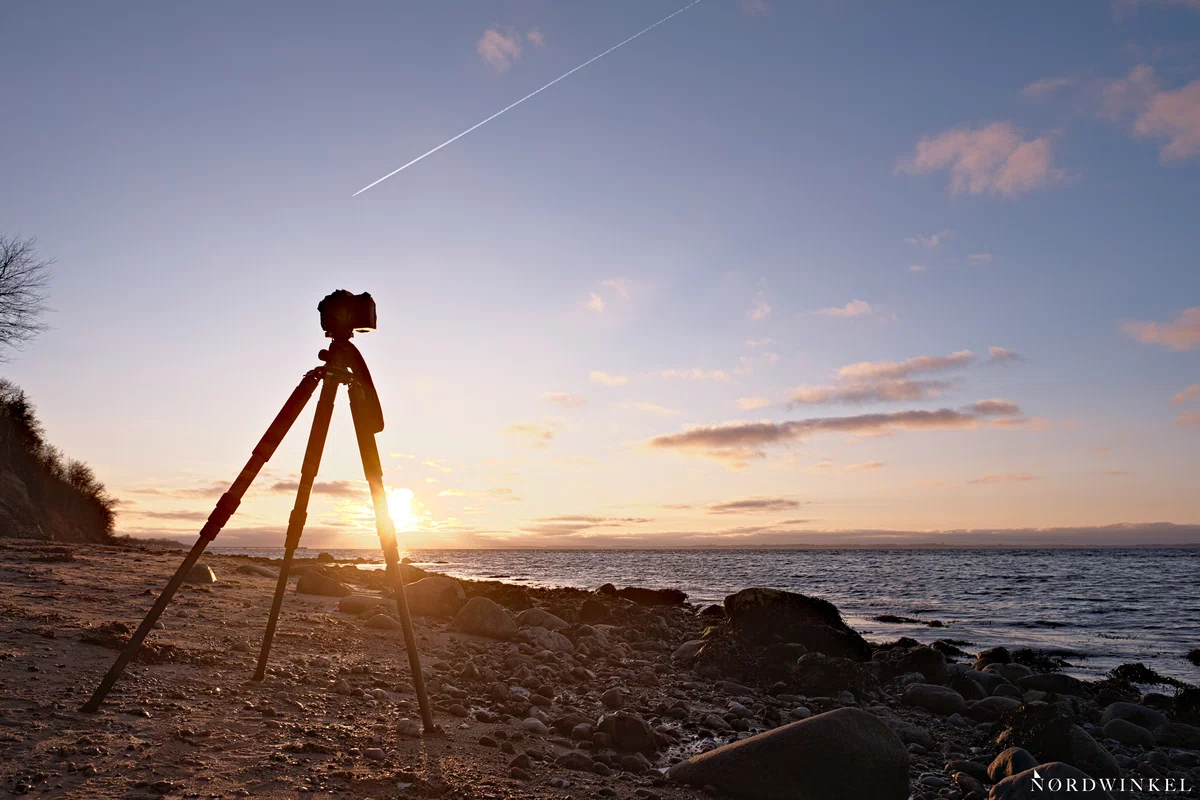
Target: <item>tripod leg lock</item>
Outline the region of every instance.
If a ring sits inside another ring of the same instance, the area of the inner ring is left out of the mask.
[[[294,509],[289,516],[289,522],[287,534],[285,542],[285,547],[289,549],[294,549],[298,547],[301,535],[307,519],[307,511],[304,509]]]
[[[220,531],[240,505],[240,497],[226,491],[218,501],[208,519],[198,535],[209,541],[214,540]]]

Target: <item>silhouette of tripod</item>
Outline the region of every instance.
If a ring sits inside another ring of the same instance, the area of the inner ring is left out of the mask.
[[[253,680],[263,680],[294,554],[297,549],[307,516],[307,508],[328,433],[338,386],[348,385],[351,412],[364,471],[371,492],[377,528],[404,635],[410,668],[426,734],[436,732],[420,665],[420,661],[405,592],[394,525],[389,514],[382,470],[375,435],[384,429],[382,408],[364,358],[350,340],[354,332],[375,329],[375,304],[368,294],[354,295],[341,290],[326,297],[318,307],[331,344],[318,355],[325,364],[308,371],[254,449],[249,460],[227,492],[217,502],[194,545],[132,637],[81,711],[96,712],[209,543],[213,541],[238,507],[243,496],[298,417],[318,385],[322,385],[303,462],[298,490],[286,533],[285,552],[256,669]]]

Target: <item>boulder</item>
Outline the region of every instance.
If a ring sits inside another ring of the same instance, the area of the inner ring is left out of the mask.
[[[405,594],[411,614],[420,616],[443,617],[451,617],[458,613],[467,601],[465,593],[457,580],[442,576],[429,576],[405,586]]]
[[[973,667],[977,670],[983,670],[989,665],[995,663],[1012,663],[1012,658],[1011,654],[1005,647],[995,647],[979,652]]]
[[[1010,683],[1015,683],[1022,678],[1032,675],[1033,671],[1028,667],[1022,664],[994,662],[984,667],[983,672],[988,673],[997,673]]]
[[[1178,722],[1171,722],[1160,727],[1154,732],[1157,745],[1164,747],[1172,747],[1200,751],[1200,727]]]
[[[351,594],[341,598],[338,605],[338,610],[343,613],[354,614],[359,614],[374,608],[395,608],[393,601],[386,598],[368,595]]]
[[[706,641],[702,639],[687,641],[674,650],[671,656],[672,663],[683,664],[692,661],[699,653]]]
[[[344,597],[354,593],[351,588],[332,578],[317,572],[309,571],[299,577],[296,589],[297,593],[333,597]]]
[[[235,571],[240,574],[252,575],[277,580],[279,576],[278,572],[260,564],[242,564],[237,567]]]
[[[491,600],[481,596],[477,596],[468,601],[457,614],[449,625],[449,630],[469,634],[504,640],[513,639],[518,632],[516,624],[503,607]]]
[[[858,708],[842,708],[802,720],[706,752],[671,767],[667,774],[670,779],[695,786],[713,786],[729,795],[764,800],[842,800],[846,798],[871,798],[875,800],[905,800],[909,795],[908,781],[909,755],[904,743],[882,720]]]
[[[1083,692],[1083,683],[1079,680],[1064,673],[1046,673],[1030,675],[1019,679],[1016,683],[1018,687],[1024,690],[1032,690],[1077,696],[1081,696]]]
[[[380,613],[370,617],[364,624],[367,628],[390,630],[401,629],[401,624],[399,621],[387,614]]]
[[[1163,725],[1167,724],[1169,720],[1166,714],[1152,708],[1129,702],[1114,702],[1105,708],[1101,716],[1100,724],[1104,726],[1114,719],[1118,719],[1130,722],[1151,731]]]
[[[1006,778],[1026,771],[1038,765],[1038,761],[1027,751],[1019,747],[1009,747],[997,755],[987,768],[987,774],[990,782],[997,783]]]
[[[870,647],[861,636],[847,625],[834,605],[822,599],[780,590],[759,587],[742,590],[725,598],[724,607],[735,632],[747,639],[765,641],[777,640],[803,644],[808,650],[857,661],[867,661],[872,653]]]
[[[1061,761],[1077,768],[1093,777],[1119,777],[1120,769],[1116,760],[1108,750],[1094,739],[1082,727],[1072,724],[1060,733],[1048,735],[1044,738],[1039,756],[1045,761]]]
[[[541,608],[532,608],[518,613],[516,622],[520,626],[539,627],[554,631],[562,631],[570,627],[569,623],[557,616]]]
[[[799,690],[810,695],[823,695],[832,696],[843,690],[858,692],[877,688],[877,681],[867,665],[849,659],[828,656],[818,652],[800,655],[790,673],[791,680]]]
[[[317,563],[336,563],[336,558],[327,552],[319,552],[315,559]]]
[[[903,695],[903,703],[920,707],[941,715],[948,716],[955,713],[966,714],[968,710],[965,699],[956,691],[948,687],[919,683],[907,685]]]
[[[521,630],[517,635],[517,640],[528,644],[538,651],[546,650],[559,653],[572,653],[576,648],[569,638],[559,632],[540,627],[534,627]]]
[[[1096,780],[1078,769],[1061,762],[1049,762],[1008,777],[993,786],[988,796],[990,800],[1113,800],[1112,795],[1101,788]]]
[[[970,704],[967,715],[974,719],[984,721],[994,721],[999,719],[1004,715],[1017,708],[1021,705],[1020,701],[1015,699],[1001,696],[990,696]]]
[[[194,584],[212,584],[218,581],[211,567],[205,564],[196,564],[188,572],[184,582]]]
[[[657,740],[653,730],[640,716],[622,711],[617,711],[601,717],[596,727],[598,731],[609,736],[615,748],[622,751],[652,754],[658,750]]]
[[[607,604],[599,600],[592,598],[588,598],[583,602],[579,611],[579,618],[581,623],[590,624],[594,624],[606,622],[610,619],[610,612]]]
[[[1147,748],[1154,748],[1156,743],[1155,735],[1147,729],[1125,719],[1112,718],[1102,727],[1102,733],[1105,738],[1111,739],[1128,746],[1139,746]]]

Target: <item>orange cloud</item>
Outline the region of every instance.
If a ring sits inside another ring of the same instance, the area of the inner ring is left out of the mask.
[[[1191,307],[1181,312],[1172,323],[1160,323],[1131,321],[1122,324],[1122,330],[1143,344],[1158,344],[1177,351],[1190,350],[1200,346],[1200,307]]]
[[[981,477],[967,481],[971,484],[986,484],[1001,483],[1028,482],[1036,479],[1036,476],[1026,473],[989,473]]]
[[[628,383],[628,377],[619,375],[613,375],[600,371],[592,370],[589,375],[589,382],[607,386],[621,386]]]
[[[1054,166],[1049,136],[1026,140],[1021,131],[1010,122],[995,122],[978,128],[960,127],[918,140],[913,156],[897,165],[896,172],[917,175],[947,170],[951,176],[950,193],[990,194],[1010,197],[1055,184],[1065,178],[1065,171]]]
[[[873,309],[869,303],[865,301],[856,299],[849,302],[844,306],[820,309],[819,313],[829,316],[840,317],[854,317],[870,315]]]
[[[847,472],[858,472],[873,471],[884,468],[886,463],[875,461],[868,461],[861,463],[848,465],[842,469]]]
[[[1181,405],[1191,402],[1200,402],[1200,384],[1192,384],[1171,398],[1171,404]]]
[[[479,56],[493,68],[501,72],[508,70],[513,63],[520,59],[522,51],[519,34],[512,32],[505,33],[496,28],[489,28],[476,43],[476,49]]]

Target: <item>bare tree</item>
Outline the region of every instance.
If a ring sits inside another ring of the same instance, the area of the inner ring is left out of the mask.
[[[46,310],[47,288],[53,261],[39,258],[36,251],[36,239],[9,238],[0,234],[0,348],[17,349],[48,327],[40,320]],[[0,349],[0,361],[7,360],[5,353]]]

